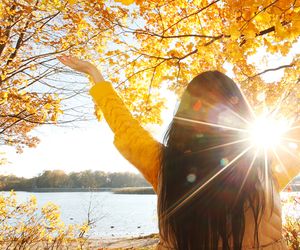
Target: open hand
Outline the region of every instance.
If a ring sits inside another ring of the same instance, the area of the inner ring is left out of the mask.
[[[72,56],[60,55],[62,56],[57,56],[57,58],[60,62],[74,70],[80,72],[87,74],[93,78],[94,83],[104,81],[104,79],[101,73],[94,64],[91,63],[87,61],[82,60],[76,57]]]
[[[96,66],[91,63],[87,61],[82,60],[76,57],[72,56],[61,55],[56,57],[60,62],[74,70],[80,72],[87,74],[89,74],[96,69]]]

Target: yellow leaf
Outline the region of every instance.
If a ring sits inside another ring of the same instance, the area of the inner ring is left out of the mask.
[[[268,24],[271,22],[271,18],[270,14],[267,13],[267,12],[263,12],[261,13],[255,17],[255,20],[259,22],[259,23],[263,23]]]
[[[277,22],[275,24],[275,30],[278,36],[284,38],[285,38],[286,34],[286,30],[285,29],[282,25],[280,21],[281,20],[277,20]]]
[[[120,2],[125,5],[129,5],[135,2],[133,1],[135,0],[116,0],[116,2]]]
[[[48,103],[43,107],[46,109],[51,109],[52,105],[49,103]]]
[[[295,10],[293,11],[297,13],[300,12],[300,7],[298,7],[294,9]]]
[[[64,113],[63,110],[59,109],[56,110],[57,114],[63,114]]]
[[[175,45],[176,48],[181,48],[181,43],[179,42],[178,41]]]
[[[253,30],[246,30],[245,33],[246,38],[250,39],[248,38],[252,39],[250,38],[255,38],[256,36],[256,32]]]
[[[76,3],[78,1],[76,0],[68,0],[68,2],[72,5]]]
[[[240,35],[240,32],[236,26],[231,26],[229,29],[229,31],[230,35],[233,40],[237,39]]]
[[[194,44],[193,43],[189,43],[187,46],[187,48],[190,52],[194,47]]]

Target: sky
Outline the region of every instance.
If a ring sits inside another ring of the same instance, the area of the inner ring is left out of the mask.
[[[0,167],[0,174],[13,174],[17,176],[30,177],[35,176],[41,173],[45,170],[52,170],[61,169],[68,173],[81,171],[89,169],[94,170],[98,170],[108,172],[127,172],[139,173],[118,151],[113,144],[114,135],[105,120],[99,122],[95,119],[94,121],[84,122],[76,125],[76,127],[59,127],[48,125],[44,125],[35,130],[33,134],[39,137],[41,141],[36,148],[25,148],[23,154],[17,154],[14,148],[6,147],[5,150],[9,163]],[[162,136],[168,125],[173,115],[173,111],[163,111],[164,123],[162,126],[155,125],[151,126],[147,126],[147,130],[159,141],[161,142]],[[174,108],[176,100],[174,95],[169,100],[169,105]],[[91,109],[86,112],[94,112]]]
[[[42,126],[32,132],[42,140],[36,148],[26,148],[22,154],[16,154],[14,148],[6,147],[4,150],[9,161],[7,164],[0,166],[0,174],[13,174],[17,176],[30,177],[35,176],[46,170],[62,169],[67,173],[74,171],[81,171],[89,169],[110,172],[123,172],[127,171],[131,172],[138,173],[135,167],[122,157],[113,144],[113,134],[105,121],[98,122],[96,120],[82,123],[78,126],[69,128],[52,126]],[[284,58],[277,55],[268,56],[263,49],[259,50],[257,54],[249,59],[250,64],[259,62],[256,67],[263,69],[277,67],[281,65],[290,63],[293,57],[296,53],[300,53],[300,41],[294,47],[290,54]],[[167,127],[173,116],[176,100],[175,96],[168,92],[164,92],[168,100],[168,110],[162,111],[162,116],[164,123],[161,127],[157,126],[147,126],[147,130],[160,142]],[[266,82],[271,82],[280,79],[283,75],[283,69],[265,74],[263,78]],[[228,76],[232,77],[231,64],[226,66]],[[86,112],[94,113],[91,108]],[[93,107],[91,97],[89,101]]]

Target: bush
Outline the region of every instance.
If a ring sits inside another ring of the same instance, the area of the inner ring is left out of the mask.
[[[69,225],[67,227],[60,217],[60,211],[58,206],[51,202],[44,205],[40,211],[38,209],[36,199],[33,195],[28,201],[18,204],[16,195],[13,191],[8,195],[0,195],[0,243],[1,249],[71,249],[88,249],[88,244],[87,237],[85,237],[89,227],[87,223],[80,225]]]
[[[300,249],[300,212],[299,214],[300,208],[300,197],[293,194],[296,194],[294,193],[285,193],[282,198],[283,207],[282,205],[283,213],[283,235],[288,245],[289,249],[298,250]]]

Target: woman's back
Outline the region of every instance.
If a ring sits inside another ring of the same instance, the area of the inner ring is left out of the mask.
[[[248,208],[245,208],[245,230],[242,247],[243,250],[251,249],[272,250],[286,250],[287,248],[286,244],[282,236],[281,200],[279,193],[275,187],[273,190],[273,198],[274,205],[269,204],[266,208],[264,213],[261,218],[258,228],[258,232],[260,248],[255,248],[255,222],[252,210]],[[164,242],[162,237],[160,237],[160,241],[157,247],[157,250],[168,250],[175,249],[172,243]],[[222,249],[222,243],[223,242],[219,241],[219,249]],[[270,198],[272,194],[270,192]]]
[[[282,230],[281,207],[281,202],[280,197],[278,192],[274,188],[273,194],[273,198],[274,206],[272,212],[272,206],[270,205],[266,207],[265,212],[262,217],[261,221],[258,228],[259,242],[262,249],[287,249],[287,248],[283,241],[282,236]],[[243,242],[243,249],[249,249],[253,248],[254,244],[253,238],[254,230],[254,226],[255,224],[251,210],[247,210],[245,218],[245,232]]]

